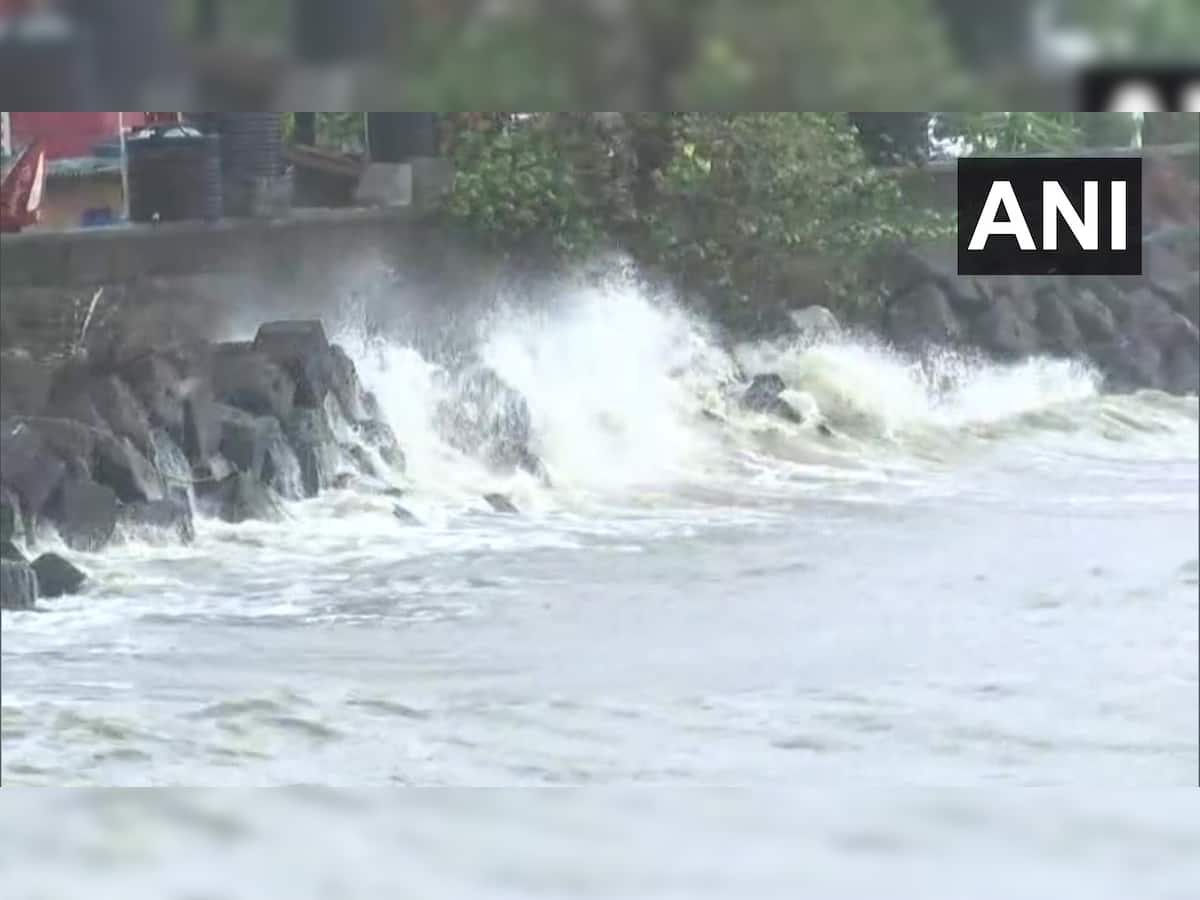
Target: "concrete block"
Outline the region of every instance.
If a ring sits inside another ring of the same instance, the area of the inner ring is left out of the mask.
[[[367,168],[359,184],[355,194],[355,200],[358,204],[366,206],[411,206],[413,202],[414,173],[413,166],[409,164],[372,163]]]
[[[422,209],[430,209],[438,205],[454,186],[454,167],[448,159],[441,157],[416,157],[409,160],[413,171],[412,178],[413,182],[414,204]]]

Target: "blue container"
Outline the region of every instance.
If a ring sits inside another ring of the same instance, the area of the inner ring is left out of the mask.
[[[82,213],[81,222],[82,227],[86,228],[111,226],[116,223],[116,217],[112,209],[107,207],[87,209]]]

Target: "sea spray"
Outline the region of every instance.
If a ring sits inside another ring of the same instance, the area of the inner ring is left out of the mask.
[[[947,349],[911,356],[864,335],[791,336],[726,348],[704,321],[669,298],[652,295],[629,278],[614,277],[562,288],[551,302],[499,301],[475,323],[476,346],[440,357],[423,337],[356,326],[349,318],[337,338],[355,358],[365,384],[376,393],[409,458],[409,475],[417,489],[466,497],[492,490],[516,491],[522,503],[553,503],[548,497],[664,495],[717,481],[729,490],[743,477],[800,480],[836,468],[875,476],[881,466],[904,467],[973,452],[1001,437],[1031,439],[1064,433],[1082,444],[1136,437],[1137,428],[1116,426],[1111,398],[1101,397],[1099,374],[1079,362],[1041,357],[1006,364]],[[532,423],[531,449],[546,463],[552,489],[520,473],[505,473],[446,441],[436,426],[438,406],[459,401],[452,388],[465,359],[486,366],[527,399]],[[787,385],[785,397],[806,421],[796,425],[742,409],[739,399],[750,376],[777,372]],[[1183,398],[1181,411],[1152,410],[1146,397],[1118,401],[1129,415],[1167,421],[1172,441],[1188,435],[1186,413],[1196,401]]]

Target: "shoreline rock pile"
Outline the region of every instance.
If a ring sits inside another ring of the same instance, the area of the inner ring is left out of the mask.
[[[329,342],[320,321],[287,321],[263,324],[252,342],[200,343],[123,353],[115,358],[74,358],[57,365],[6,352],[0,377],[0,515],[4,608],[29,609],[37,598],[76,591],[84,575],[62,558],[46,553],[30,564],[15,544],[35,547],[42,527],[52,526],[70,550],[99,552],[127,529],[155,529],[186,543],[194,537],[194,515],[205,512],[231,523],[282,518],[284,501],[310,498],[360,475],[386,484],[405,471],[405,458],[396,436],[381,416],[376,399],[363,389],[351,358]]]
[[[916,350],[937,346],[978,349],[999,360],[1015,360],[1038,354],[1087,360],[1105,376],[1107,389],[1118,393],[1151,388],[1177,394],[1196,394],[1200,386],[1200,231],[1191,226],[1164,230],[1144,240],[1143,276],[1113,276],[978,277],[957,275],[955,251],[951,248],[903,253],[884,264],[883,272],[888,288],[882,326],[884,334],[901,349]]]

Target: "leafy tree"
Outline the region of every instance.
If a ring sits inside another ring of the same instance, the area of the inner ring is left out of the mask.
[[[573,137],[553,127],[546,117],[507,117],[500,120],[475,120],[454,133],[450,147],[456,167],[455,185],[446,210],[450,218],[494,246],[526,247],[540,240],[564,255],[576,255],[596,247],[600,224],[594,212],[594,199],[581,191],[575,161],[579,147],[573,146]]]
[[[642,263],[672,276],[719,303],[726,312],[747,307],[750,296],[798,299],[789,275],[796,260],[822,256],[841,265],[818,290],[867,297],[851,276],[865,256],[889,244],[947,234],[948,223],[905,204],[896,174],[868,164],[856,129],[845,115],[816,113],[688,114],[584,114],[457,116],[446,143],[459,171],[447,209],[450,219],[496,246],[525,249],[548,246],[561,255],[578,256],[608,245],[624,248]]]

